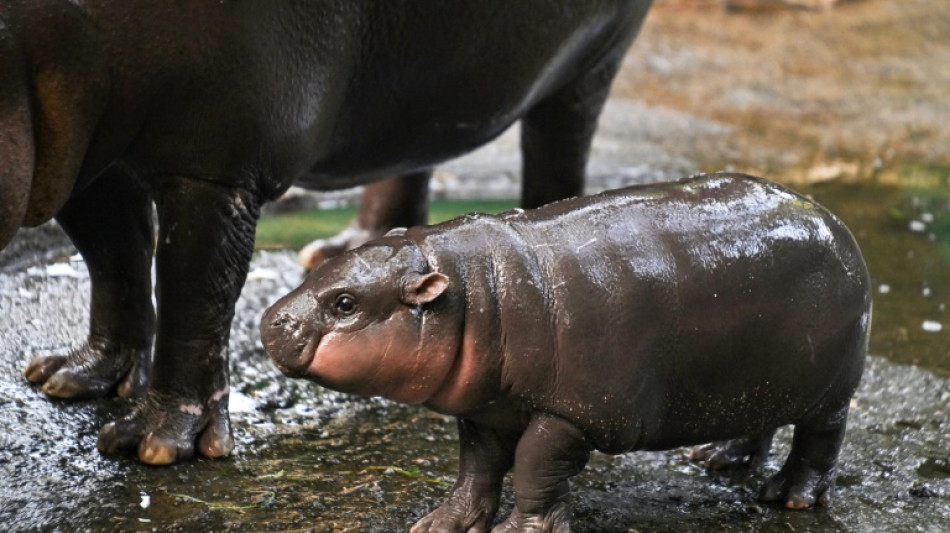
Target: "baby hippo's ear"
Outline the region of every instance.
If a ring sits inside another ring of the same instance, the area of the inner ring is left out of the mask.
[[[413,305],[421,305],[431,302],[440,296],[449,287],[449,280],[447,276],[437,272],[433,272],[425,274],[413,273],[406,277],[403,288],[403,301],[408,304]]]

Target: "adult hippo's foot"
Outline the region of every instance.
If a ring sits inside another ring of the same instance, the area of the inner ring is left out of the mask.
[[[756,468],[762,465],[769,453],[775,432],[771,431],[763,435],[746,437],[725,441],[716,442],[693,447],[688,458],[692,461],[701,463],[710,470],[720,470],[745,466]]]
[[[36,357],[25,368],[24,375],[31,382],[40,386],[47,395],[58,398],[89,398],[106,396],[115,393],[123,397],[142,397],[150,377],[155,316],[151,298],[151,267],[154,243],[151,199],[144,185],[117,168],[111,168],[86,188],[71,198],[55,218],[80,252],[88,268],[91,286],[89,331],[86,342],[69,352]]]
[[[337,235],[327,239],[315,240],[301,249],[298,255],[298,260],[307,270],[311,270],[325,260],[339,255],[348,250],[359,246],[370,240],[383,236],[390,230],[397,227],[408,227],[427,223],[428,214],[428,191],[431,172],[424,171],[395,177],[366,185],[362,194],[358,217]]]
[[[156,182],[154,190],[160,225],[156,263],[157,328],[152,376],[145,397],[132,413],[101,428],[98,449],[107,454],[135,451],[142,462],[155,465],[170,464],[199,454],[213,459],[229,454],[234,445],[228,415],[229,378],[228,365],[228,337],[235,304],[245,280],[253,248],[254,234],[261,199],[253,192],[202,180],[167,176]]]
[[[151,347],[138,348],[108,347],[105,342],[87,342],[66,354],[52,354],[39,356],[33,359],[24,370],[24,376],[32,383],[41,386],[44,393],[52,397],[64,399],[83,399],[107,396],[114,393],[123,398],[137,398],[143,395],[148,382],[151,363]]]
[[[145,463],[155,465],[168,465],[194,456],[195,452],[207,458],[220,458],[229,454],[234,444],[227,409],[227,392],[213,396],[211,405],[206,406],[152,392],[131,414],[102,427],[97,445],[102,454],[116,454],[135,449],[140,460]]]
[[[369,229],[361,227],[358,220],[354,219],[349,225],[336,235],[325,239],[313,240],[298,251],[298,262],[309,272],[321,263],[327,260],[340,255],[346,251],[359,246],[381,235]]]

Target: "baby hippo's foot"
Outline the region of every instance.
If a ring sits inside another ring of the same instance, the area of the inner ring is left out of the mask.
[[[198,402],[174,401],[153,391],[148,394],[143,402],[130,414],[114,422],[105,425],[100,432],[97,446],[102,454],[113,454],[136,449],[139,459],[146,464],[166,465],[190,458],[197,452],[207,458],[219,458],[229,454],[234,444],[228,415],[226,394],[210,403],[211,407],[205,407]]]
[[[425,516],[411,528],[410,533],[487,533],[498,507],[498,498],[491,496],[482,497],[462,496],[453,493],[447,501],[434,511]]]
[[[760,491],[760,500],[767,502],[779,502],[789,509],[805,509],[817,505],[829,507],[834,491],[835,469],[825,470],[812,468],[802,465],[797,468],[789,468],[787,464],[782,470],[767,481]]]
[[[744,466],[756,468],[762,465],[768,455],[775,431],[762,435],[745,437],[732,440],[717,442],[693,447],[688,458],[692,461],[701,463],[710,470],[719,470]]]
[[[760,499],[767,502],[778,502],[790,509],[804,509],[816,505],[829,506],[833,495],[836,473],[836,465],[841,443],[845,433],[848,408],[845,406],[837,411],[821,414],[816,414],[814,418],[796,425],[789,455],[780,471],[766,482],[760,492]]]
[[[139,397],[143,394],[148,381],[151,362],[151,348],[110,347],[107,343],[88,342],[66,354],[51,354],[36,357],[28,364],[23,373],[27,380],[42,387],[43,392],[52,397],[67,399],[81,399],[101,397],[116,393],[122,397],[130,398]]]
[[[492,529],[492,533],[520,533],[524,532],[537,533],[570,533],[570,507],[565,503],[558,503],[543,514],[533,514],[523,513],[516,509],[511,514],[506,521]]]

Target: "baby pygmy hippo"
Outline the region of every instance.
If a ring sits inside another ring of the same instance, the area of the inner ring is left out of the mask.
[[[858,247],[846,227],[823,207],[778,185],[743,175],[713,173],[666,185],[637,186],[556,203],[531,211],[514,210],[495,216],[471,215],[438,225],[395,232],[318,266],[300,287],[273,305],[262,319],[262,339],[282,371],[343,392],[382,396],[457,416],[460,435],[460,473],[446,503],[413,526],[415,532],[487,530],[493,522],[505,473],[513,468],[515,510],[495,531],[564,531],[569,529],[569,478],[583,469],[593,449],[612,454],[715,442],[696,453],[717,465],[739,463],[767,452],[776,427],[795,424],[793,444],[784,466],[763,487],[760,498],[797,509],[827,503],[833,491],[837,458],[844,433],[850,400],[862,375],[871,315],[868,272]]]

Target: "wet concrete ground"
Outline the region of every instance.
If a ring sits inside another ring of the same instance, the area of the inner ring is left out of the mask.
[[[686,450],[596,457],[574,483],[576,531],[899,531],[950,532],[950,318],[950,198],[947,115],[945,50],[948,20],[945,0],[919,0],[912,2],[854,2],[832,12],[729,16],[717,10],[660,8],[653,13],[619,80],[591,166],[598,175],[645,182],[730,165],[795,184],[841,215],[855,233],[869,261],[876,295],[870,359],[854,408],[841,459],[837,498],[833,508],[794,513],[756,503],[755,493],[762,480],[777,469],[787,449],[788,433],[783,433],[763,470],[711,475],[686,461]],[[298,283],[301,273],[290,251],[256,256],[232,329],[232,415],[238,444],[232,457],[219,461],[198,460],[166,468],[147,467],[130,458],[102,458],[94,448],[99,426],[129,409],[124,401],[51,402],[19,375],[29,358],[45,350],[63,350],[85,335],[89,277],[54,227],[25,232],[0,257],[0,523],[6,531],[401,531],[442,501],[456,471],[455,422],[420,409],[341,395],[280,376],[260,346],[256,328],[263,307]],[[503,139],[484,156],[450,168],[455,174],[497,172],[495,164],[517,161]]]

